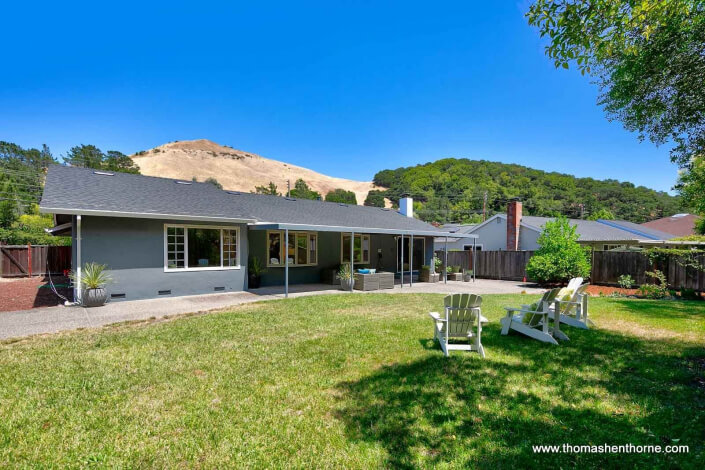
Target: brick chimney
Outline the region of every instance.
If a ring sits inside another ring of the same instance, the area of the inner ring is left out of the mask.
[[[520,246],[519,242],[520,226],[522,215],[522,203],[518,200],[513,200],[508,204],[507,213],[507,217],[506,250],[511,251],[518,251]]]

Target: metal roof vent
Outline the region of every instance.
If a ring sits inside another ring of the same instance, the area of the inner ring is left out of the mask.
[[[101,171],[93,171],[93,173],[97,175],[108,176],[114,176],[114,173],[107,172]]]
[[[229,194],[235,195],[239,195],[242,193],[238,191],[225,191]]]
[[[296,199],[294,198],[289,197],[285,197],[286,200],[291,201],[296,201]]]
[[[176,184],[189,185],[193,184],[191,183],[193,182],[183,181],[177,181],[179,180],[175,181]]]
[[[338,203],[338,205],[343,207],[347,207],[347,204],[342,203]]]

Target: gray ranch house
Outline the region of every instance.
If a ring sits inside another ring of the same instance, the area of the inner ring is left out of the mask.
[[[413,217],[411,198],[400,200],[401,213],[391,209],[361,206],[221,190],[211,184],[56,165],[49,168],[40,207],[40,212],[54,214],[56,225],[54,233],[70,233],[73,242],[72,267],[77,274],[87,261],[108,265],[112,281],[107,287],[112,299],[134,299],[248,290],[248,261],[256,258],[266,270],[261,277],[262,286],[281,285],[288,294],[288,284],[335,282],[335,273],[340,266],[348,263],[354,268],[370,268],[393,273],[400,282],[412,282],[422,266],[432,264],[435,237],[452,235]]]

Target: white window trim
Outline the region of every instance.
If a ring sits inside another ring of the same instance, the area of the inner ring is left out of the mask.
[[[164,224],[164,237],[163,241],[164,249],[164,272],[179,272],[210,271],[235,270],[241,269],[241,262],[240,254],[241,250],[240,227],[236,226],[200,225],[178,224]],[[209,267],[188,267],[188,228],[215,229],[220,231],[220,254],[221,266]],[[168,265],[168,228],[184,228],[184,268],[170,268]],[[236,266],[223,266],[223,230],[236,231]]]
[[[354,233],[354,237],[360,237],[367,238],[369,243],[368,250],[368,259],[366,260],[362,259],[361,261],[353,261],[353,265],[357,264],[359,265],[366,264],[370,264],[370,260],[372,249],[371,238],[369,234]],[[349,254],[349,247],[344,247],[343,240],[345,236],[350,236],[350,233],[341,232],[340,237],[340,264],[347,264],[351,261],[344,261],[343,258],[345,254]],[[362,238],[361,241],[361,257],[363,252],[362,247]],[[354,239],[352,243],[354,247]]]
[[[472,244],[464,244],[463,247],[463,251],[472,251]],[[479,243],[475,245],[476,249],[479,248],[482,250],[483,248],[483,244],[479,244]],[[466,247],[470,247],[470,249],[466,249]]]
[[[317,266],[318,264],[319,250],[320,246],[318,242],[318,232],[306,231],[294,231],[290,230],[288,235],[294,235],[297,240],[296,236],[305,234],[307,242],[306,246],[307,256],[306,254],[307,263],[303,264],[297,264],[294,262],[289,262],[288,267],[291,268]],[[287,259],[283,256],[287,256],[288,240],[283,242],[285,235],[285,230],[267,230],[266,233],[265,247],[266,251],[266,266],[269,268],[285,268],[285,262],[281,262],[280,264],[271,264],[270,261],[269,252],[270,234],[275,233],[280,234],[280,259],[284,261]],[[316,240],[316,258],[315,262],[311,262],[310,241],[310,236],[314,236]]]

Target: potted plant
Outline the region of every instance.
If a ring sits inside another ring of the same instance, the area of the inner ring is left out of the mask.
[[[463,273],[463,280],[464,282],[468,282],[472,280],[473,272],[473,270],[464,270]]]
[[[342,290],[350,290],[354,283],[354,275],[350,268],[349,264],[342,264],[338,270],[337,277],[340,281],[340,285]]]
[[[255,256],[250,259],[248,269],[248,289],[258,289],[261,285],[261,274],[267,271],[262,265],[258,257]]]
[[[111,279],[106,271],[108,266],[91,262],[85,264],[82,270],[79,289],[81,290],[81,304],[85,307],[95,307],[104,305],[109,297],[105,286]],[[79,283],[78,275],[74,272],[70,277],[75,283]]]

